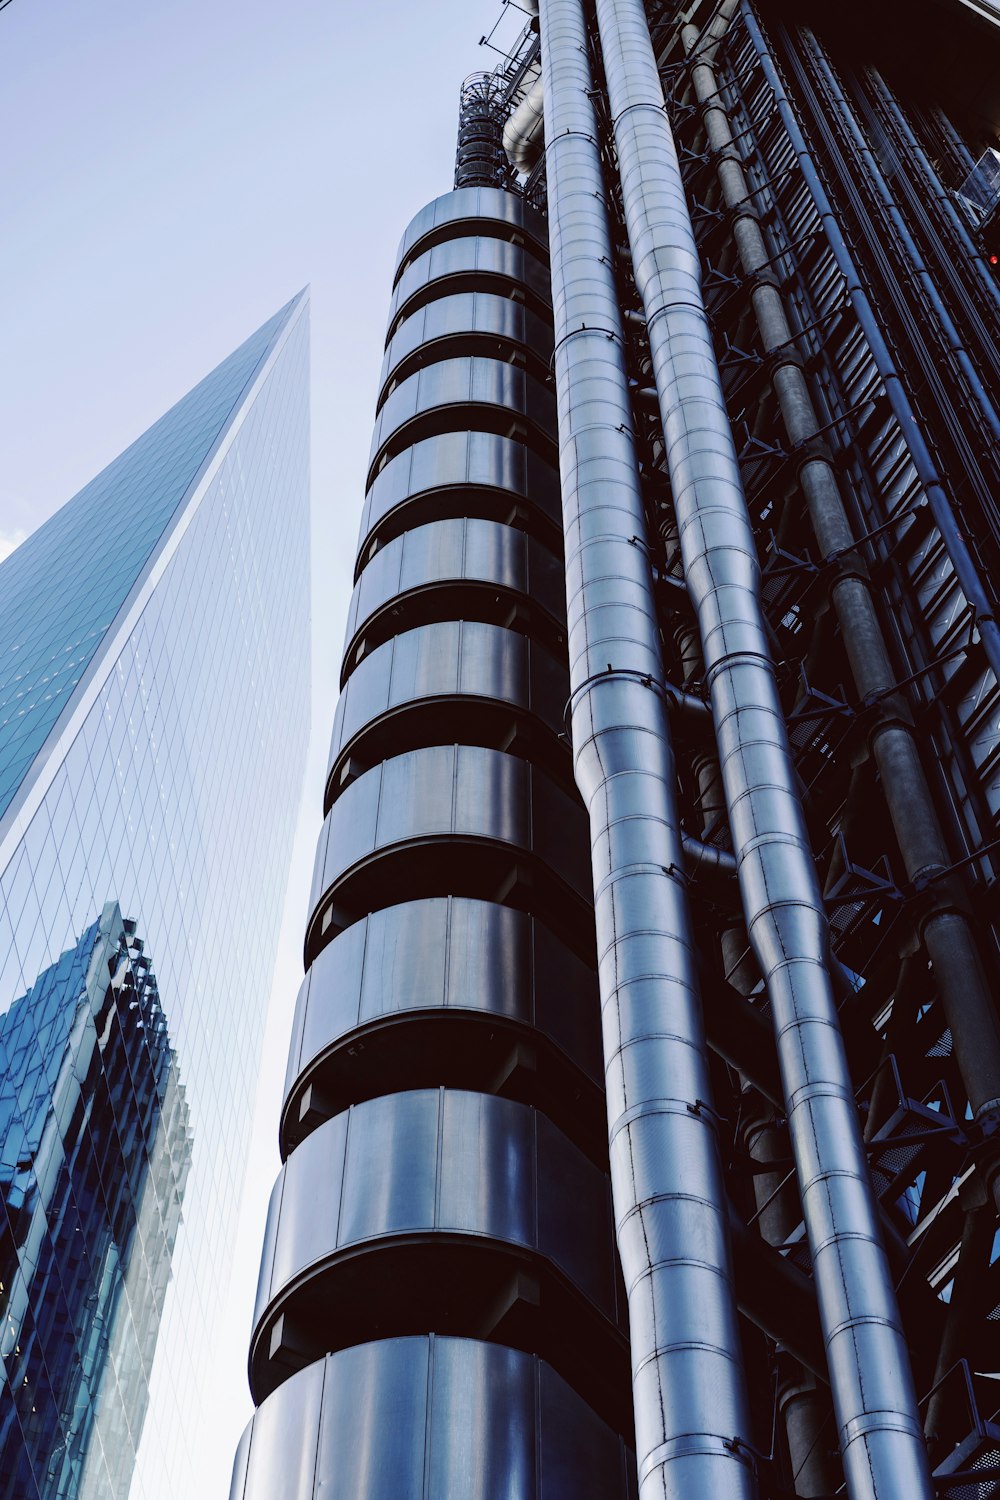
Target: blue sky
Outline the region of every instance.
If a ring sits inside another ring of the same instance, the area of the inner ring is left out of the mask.
[[[178,0],[15,0],[0,11],[0,137],[4,142],[0,295],[0,555],[61,505],[305,283],[312,287],[314,703],[313,742],[268,1040],[249,1182],[224,1345],[214,1353],[219,1401],[202,1435],[204,1500],[226,1497],[234,1446],[250,1411],[245,1381],[246,1345],[266,1199],[278,1163],[274,1139],[291,1009],[301,973],[301,942],[385,321],[394,251],[406,222],[427,200],[450,188],[458,88],[464,75],[494,60],[477,42],[501,14],[501,0],[440,0],[434,4],[349,5],[343,0]],[[512,8],[505,24],[510,35],[524,18]]]

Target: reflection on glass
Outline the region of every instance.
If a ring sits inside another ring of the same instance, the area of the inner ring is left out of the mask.
[[[239,1383],[243,1350],[219,1351],[261,1047],[309,731],[309,601],[308,302],[302,295],[287,305],[0,566],[0,1179],[6,1211],[0,1218],[0,1500],[167,1500],[207,1494],[204,1455],[219,1419],[219,1386]],[[108,961],[132,984],[128,996],[112,987]],[[150,955],[165,1020],[144,966]]]
[[[127,1495],[149,1398],[149,1379],[190,1163],[189,1113],[153,969],[132,921],[125,921],[114,902],[0,1019],[0,1185],[6,1217],[0,1222],[0,1349],[7,1397],[0,1406],[0,1497],[15,1500],[37,1493],[44,1500],[120,1500]],[[103,1451],[103,1466],[91,1456],[95,1445]]]

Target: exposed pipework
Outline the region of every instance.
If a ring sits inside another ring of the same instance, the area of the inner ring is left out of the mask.
[[[922,180],[916,189],[930,195],[951,227],[967,265],[975,275],[982,292],[992,303],[1000,305],[1000,287],[986,264],[981,244],[975,244],[964,216],[959,213],[951,196],[944,188],[939,175],[930,162],[893,94],[877,70],[873,68],[869,70],[869,77],[883,107],[891,118],[904,144],[906,160],[919,166]],[[904,168],[906,161],[900,156],[899,167]]]
[[[619,313],[581,0],[542,0],[541,20],[561,477],[565,536],[572,731],[576,777],[590,817],[612,1179],[617,1238],[629,1303],[639,1485],[641,1500],[749,1500],[756,1493],[728,1237],[727,1212],[683,874],[675,779],[652,578],[645,546],[646,524],[636,458]]]
[[[931,310],[951,353],[966,382],[968,392],[994,442],[1000,442],[1000,418],[992,400],[965,346],[962,337],[884,176],[879,161],[860,128],[854,113],[821,45],[812,31],[803,27],[801,34],[806,51],[825,86],[828,98],[866,171],[866,175],[891,226],[897,243],[906,253],[909,272],[919,286],[923,302]]]
[[[849,1495],[856,1500],[929,1500],[933,1493],[893,1283],[881,1238],[828,967],[828,929],[800,804],[760,603],[758,561],[701,291],[699,261],[644,11],[640,0],[596,0],[634,276],[645,311],[684,569],[698,618],[747,929],[770,996],[792,1145],[809,1239]]]
[[[1000,680],[1000,627],[994,605],[984,589],[975,559],[944,487],[909,396],[857,268],[782,81],[749,2],[742,0],[742,13],[781,120],[824,227],[829,245],[846,285],[847,293],[884,385],[888,401],[904,435],[914,465],[965,597],[971,604],[986,656],[995,675]]]
[[[544,146],[543,88],[540,65],[536,63],[525,81],[527,86],[524,96],[507,119],[503,131],[503,146],[512,165],[520,172],[526,174],[532,170],[542,154]]]
[[[894,675],[871,589],[862,569],[848,562],[855,541],[831,460],[817,448],[799,470],[800,482],[822,557],[838,555],[846,559],[830,589],[859,700],[883,703],[883,710],[870,733],[870,744],[909,881],[924,881],[942,874],[952,862],[920,757],[914,727],[902,703],[893,701]],[[726,204],[734,212],[734,238],[743,271],[755,286],[751,298],[764,349],[772,361],[772,381],[790,443],[797,448],[813,441],[822,430],[796,350],[781,292],[768,278],[769,256],[714,71],[696,44],[695,28],[687,28],[683,39],[694,60],[692,79],[696,96],[703,107],[707,141],[717,157],[719,181]],[[969,920],[942,881],[920,925],[953,1037],[958,1065],[975,1112],[994,1109],[1000,1089],[1000,1024]],[[995,1174],[992,1186],[1000,1201],[1000,1181]]]

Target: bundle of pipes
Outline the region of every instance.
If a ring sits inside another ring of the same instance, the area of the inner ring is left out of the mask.
[[[636,457],[582,0],[541,0],[542,80],[556,334],[555,360],[566,553],[574,752],[577,778],[591,821],[614,1201],[620,1253],[629,1295],[640,1495],[651,1497],[750,1497],[756,1492],[726,1231],[727,1210],[710,1098],[690,923],[682,881],[675,778],[641,487]],[[631,259],[649,340],[685,579],[697,618],[746,927],[767,988],[850,1500],[929,1500],[932,1488],[903,1333],[880,1231],[831,984],[826,918],[801,809],[761,606],[758,561],[701,291],[698,257],[642,0],[597,0],[597,15]],[[834,546],[841,542],[827,476],[818,462],[808,484],[823,500]],[[790,416],[809,422],[794,382],[785,381]],[[719,30],[709,34],[701,67],[707,71]]]

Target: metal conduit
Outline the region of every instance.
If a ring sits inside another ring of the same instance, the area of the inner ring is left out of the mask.
[[[659,685],[663,671],[623,352],[623,331],[615,284],[581,0],[543,0],[541,14],[551,261],[556,330],[555,364],[566,555],[572,734],[577,781],[590,815],[612,1181],[617,1238],[629,1303],[639,1485],[641,1500],[750,1500],[756,1494],[728,1236],[727,1212],[684,880],[668,715]]]
[[[886,180],[876,155],[860,127],[853,108],[818,39],[812,31],[803,27],[800,32],[806,52],[825,87],[834,109],[859,160],[863,165],[877,201],[892,228],[895,243],[905,251],[908,274],[922,291],[924,303],[932,312],[947,347],[966,382],[968,394],[979,410],[994,442],[1000,441],[1000,417],[946,304]]]
[[[874,93],[894,125],[900,142],[899,148],[894,144],[899,171],[905,170],[907,162],[901,153],[919,166],[923,184],[923,192],[934,199],[942,216],[948,221],[959,248],[959,265],[963,265],[976,279],[980,293],[993,308],[1000,307],[1000,286],[986,264],[982,247],[974,242],[967,223],[958,210],[913,131],[912,127],[890,88],[876,69],[868,68],[868,74]],[[914,195],[919,200],[922,195],[920,183],[911,183]]]
[[[895,679],[871,589],[858,560],[853,566],[849,555],[855,541],[831,460],[818,450],[799,468],[800,483],[822,557],[840,554],[845,561],[830,590],[859,699],[883,702],[883,714],[871,732],[870,744],[909,881],[939,877],[952,862],[923,767],[914,729],[903,704],[890,701]],[[709,145],[717,157],[719,181],[725,203],[735,213],[733,233],[742,268],[752,284],[751,300],[764,348],[773,361],[772,383],[790,443],[797,448],[813,440],[822,428],[794,348],[793,335],[781,293],[768,272],[770,259],[714,71],[696,43],[697,32],[688,26],[682,37],[693,60],[692,83],[701,105]],[[959,1069],[976,1115],[995,1109],[1000,1089],[1000,1023],[969,919],[943,887],[922,920],[921,933],[930,957],[952,1035]],[[1000,1171],[992,1183],[1000,1207]]]
[[[804,180],[820,216],[832,254],[845,281],[847,293],[882,380],[891,409],[898,422],[964,595],[971,605],[987,659],[995,675],[1000,679],[1000,628],[993,603],[987,595],[965,535],[949,499],[899,373],[841,229],[749,0],[741,0],[741,12]]]
[[[524,96],[508,118],[503,130],[503,146],[509,160],[515,168],[525,174],[530,172],[542,153],[544,143],[543,136],[543,104],[541,71],[533,71],[526,81],[527,87]]]
[[[645,311],[685,573],[699,622],[747,929],[770,996],[791,1138],[812,1257],[848,1491],[853,1500],[927,1500],[933,1495],[907,1353],[869,1176],[827,963],[828,929],[805,827],[761,612],[758,561],[700,287],[699,261],[642,0],[597,0],[597,11],[635,280]]]

